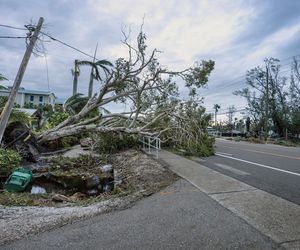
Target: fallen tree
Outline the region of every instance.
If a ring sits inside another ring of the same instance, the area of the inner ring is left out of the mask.
[[[128,50],[128,58],[118,58],[112,68],[105,72],[105,76],[99,79],[100,87],[97,93],[87,101],[83,108],[78,113],[71,115],[65,120],[56,126],[42,133],[37,137],[40,144],[67,136],[79,134],[82,132],[99,132],[103,133],[118,132],[133,134],[150,135],[160,135],[164,132],[171,129],[184,130],[186,126],[178,126],[178,124],[170,123],[164,128],[154,125],[160,120],[166,119],[166,117],[173,117],[177,115],[179,102],[177,97],[179,94],[177,85],[175,80],[181,81],[190,92],[190,96],[193,100],[197,94],[196,90],[206,84],[210,73],[214,67],[214,62],[210,60],[197,63],[193,66],[181,71],[171,71],[160,65],[156,57],[159,51],[155,49],[147,56],[146,35],[142,31],[138,34],[136,47],[129,43],[129,37],[124,33],[124,38],[123,42]],[[124,103],[128,108],[123,112],[109,112],[109,105],[113,103]],[[99,110],[99,115],[92,117],[87,116],[95,110]]]

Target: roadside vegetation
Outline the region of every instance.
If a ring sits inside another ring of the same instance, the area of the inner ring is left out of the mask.
[[[202,100],[196,91],[207,84],[209,75],[214,67],[214,62],[209,60],[196,63],[191,67],[178,71],[173,71],[161,66],[156,57],[158,50],[147,51],[146,36],[141,30],[138,36],[135,45],[128,42],[130,37],[124,35],[123,45],[128,48],[128,58],[119,58],[113,63],[104,60],[93,63],[75,60],[74,77],[79,77],[79,66],[85,65],[91,67],[94,72],[93,78],[99,82],[99,88],[93,96],[85,96],[76,92],[67,100],[62,108],[57,106],[53,108],[49,106],[43,107],[37,107],[43,115],[43,124],[35,133],[38,145],[43,146],[70,136],[80,137],[84,133],[105,134],[116,135],[125,134],[130,135],[136,139],[140,136],[160,137],[164,143],[183,148],[192,154],[211,154],[212,142],[207,138],[206,127],[211,117],[204,113],[205,109],[201,106]],[[184,84],[189,93],[189,98],[186,102],[179,101],[178,81]],[[128,104],[127,110],[120,113],[111,112],[108,106],[112,103]],[[72,85],[77,85],[75,79]]]
[[[161,139],[162,146],[177,151],[184,151],[187,156],[208,156],[214,153],[214,140],[208,136],[206,128],[212,116],[205,114],[202,97],[198,93],[198,89],[207,85],[209,76],[214,67],[214,62],[210,60],[197,62],[191,67],[177,71],[172,71],[159,63],[156,49],[149,51],[146,44],[146,36],[141,29],[135,43],[129,43],[130,38],[124,34],[123,44],[128,50],[128,58],[118,58],[114,63],[104,60],[93,62],[76,59],[72,70],[73,80],[73,95],[66,100],[63,106],[55,105],[36,106],[27,103],[24,108],[37,109],[42,118],[39,126],[32,127],[32,118],[14,107],[1,144],[0,157],[2,174],[0,182],[2,187],[9,173],[16,167],[21,165],[32,170],[34,179],[31,191],[23,193],[0,192],[0,205],[54,205],[58,203],[69,204],[86,204],[91,202],[144,190],[148,194],[168,184],[177,177],[139,152],[139,139],[144,136]],[[91,67],[87,96],[77,92],[77,84],[81,66]],[[66,157],[54,157],[78,144],[90,153],[86,156],[81,156],[74,159]],[[179,99],[179,83],[189,93],[186,102]],[[115,112],[110,109],[110,104],[127,105],[125,112]],[[0,111],[4,108],[7,98],[0,98]],[[152,164],[157,170],[152,169],[153,175],[148,171],[138,172],[142,169],[151,169]],[[117,184],[118,173],[122,173],[122,184]],[[101,168],[107,165],[114,165],[108,172]],[[97,88],[93,89],[93,80],[97,81]],[[35,188],[44,192],[32,193]],[[0,75],[0,80],[5,82],[4,76]],[[50,186],[55,189],[46,190]]]
[[[280,61],[277,59],[269,58],[265,60],[265,67],[257,67],[247,71],[246,78],[247,87],[241,90],[235,92],[235,94],[244,97],[247,101],[247,112],[249,113],[251,120],[251,130],[254,135],[259,135],[264,131],[272,131],[271,134],[264,134],[264,136],[270,136],[276,138],[288,139],[298,143],[300,135],[300,65],[297,59],[295,57],[290,69],[290,77],[288,78],[282,73]],[[275,142],[281,144],[282,140]]]

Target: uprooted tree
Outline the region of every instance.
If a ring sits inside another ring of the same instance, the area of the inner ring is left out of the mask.
[[[123,43],[128,48],[128,58],[118,58],[112,68],[105,72],[105,76],[99,79],[100,87],[96,95],[90,98],[79,112],[72,115],[56,126],[44,132],[38,136],[38,142],[42,144],[49,141],[72,135],[76,135],[85,132],[98,132],[105,133],[116,132],[154,136],[164,136],[166,140],[179,140],[179,137],[198,139],[200,138],[194,134],[195,131],[190,130],[187,124],[195,126],[199,129],[200,135],[204,133],[204,126],[201,127],[201,120],[188,122],[189,116],[183,114],[184,109],[177,97],[179,93],[176,80],[183,82],[185,86],[189,91],[190,101],[190,105],[197,102],[197,89],[205,85],[208,81],[208,77],[214,66],[214,62],[210,60],[197,63],[192,67],[179,71],[173,71],[161,66],[156,57],[159,51],[155,49],[147,56],[146,35],[141,31],[137,38],[137,46],[130,45],[128,36],[124,35]],[[124,103],[128,108],[123,112],[111,112],[109,109],[111,103]],[[88,115],[95,110],[99,111],[98,115],[92,117]],[[194,112],[200,112],[202,116],[205,114],[202,107],[197,111],[194,106]],[[156,124],[163,124],[159,121],[164,121],[164,127],[154,125]],[[173,129],[177,133],[170,133]],[[166,138],[169,134],[170,138]]]

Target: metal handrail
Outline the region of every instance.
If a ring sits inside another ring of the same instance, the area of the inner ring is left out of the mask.
[[[159,150],[161,150],[161,141],[159,137],[148,136],[144,136],[143,135],[142,140],[138,140],[143,144],[143,151],[147,152],[152,155],[151,148],[155,149],[155,155],[158,160]]]

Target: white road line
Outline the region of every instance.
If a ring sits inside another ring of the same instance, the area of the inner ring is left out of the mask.
[[[219,163],[214,163],[215,166],[216,164],[216,166],[226,170],[232,172],[236,174],[245,176],[246,175],[250,175],[249,173],[239,170],[227,165]]]
[[[217,152],[220,154],[231,156],[233,156],[233,154],[221,152]]]
[[[253,162],[241,159],[229,156],[217,153],[216,154],[216,155],[227,158],[242,162],[248,163],[251,164],[273,170],[282,172],[290,174],[297,176],[300,176],[300,173],[291,172],[291,171],[284,170],[277,168],[269,166],[266,165]]]

